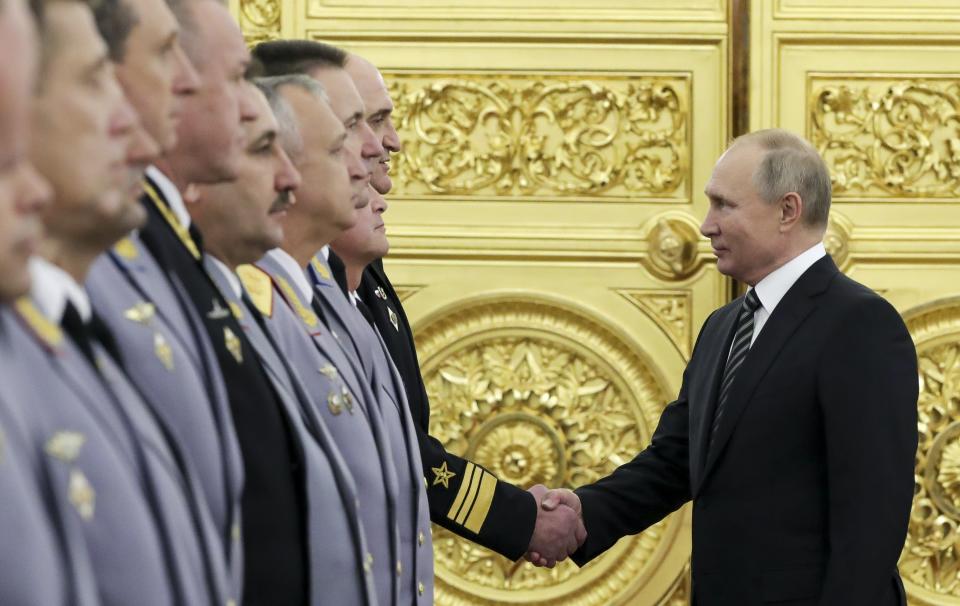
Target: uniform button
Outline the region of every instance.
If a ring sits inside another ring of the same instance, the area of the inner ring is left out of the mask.
[[[234,541],[239,541],[241,537],[241,531],[240,527],[238,523],[234,522],[231,528],[231,536]]]
[[[369,573],[371,571],[373,562],[373,558],[372,554],[368,552],[365,557],[364,562],[364,568],[365,572]]]
[[[425,540],[425,536],[423,532],[421,531],[418,536],[418,542],[421,547],[423,545]]]
[[[424,484],[425,488],[429,488],[428,482],[426,477],[424,475],[423,481],[424,479]]]
[[[401,576],[402,572],[402,562],[398,560],[396,564],[396,570],[398,577]]]
[[[226,606],[237,606],[237,604],[235,600],[233,599],[228,599],[226,602]]]
[[[419,595],[423,595],[425,591],[425,587],[423,582],[419,582],[418,585],[418,589]]]

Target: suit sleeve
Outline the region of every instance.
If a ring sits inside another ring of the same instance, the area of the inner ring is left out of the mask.
[[[418,424],[417,431],[427,488],[431,520],[444,528],[513,560],[520,558],[527,550],[536,523],[537,509],[534,497],[525,490],[498,479],[483,467],[446,451],[440,441],[428,434]]]
[[[917,417],[918,378],[916,353],[909,334],[897,312],[883,299],[871,296],[843,319],[820,361],[819,384],[827,460],[829,524],[829,554],[820,606],[868,606],[880,602],[880,592],[887,588],[895,572],[906,534],[913,493],[915,455],[918,442]]]

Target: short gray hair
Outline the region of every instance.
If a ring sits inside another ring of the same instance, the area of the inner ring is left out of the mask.
[[[301,153],[303,144],[299,129],[299,124],[295,115],[289,104],[279,92],[283,86],[292,86],[301,89],[328,103],[329,99],[323,87],[319,82],[308,76],[297,74],[256,78],[251,81],[265,96],[278,124],[278,133],[281,144],[288,156],[295,158]]]
[[[832,192],[829,170],[817,150],[808,142],[794,133],[781,129],[766,129],[746,134],[735,139],[731,147],[744,143],[754,144],[766,152],[753,177],[753,181],[763,199],[770,203],[776,202],[788,193],[796,192],[803,201],[802,221],[810,227],[824,227],[828,224]]]

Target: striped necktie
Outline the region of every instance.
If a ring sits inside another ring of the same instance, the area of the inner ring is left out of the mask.
[[[751,289],[744,298],[739,315],[729,358],[725,367],[717,404],[711,436],[711,444],[717,432],[731,388],[737,373],[749,353],[753,337],[754,321],[754,314],[761,304],[755,289]]]

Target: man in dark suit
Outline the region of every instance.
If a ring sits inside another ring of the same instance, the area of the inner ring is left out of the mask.
[[[882,606],[907,604],[896,566],[905,538],[913,492],[918,390],[916,354],[908,331],[894,308],[876,293],[841,274],[821,243],[829,216],[830,176],[817,152],[799,137],[781,130],[765,130],[739,138],[719,160],[705,190],[711,205],[700,231],[711,240],[719,271],[751,286],[746,295],[715,311],[705,322],[684,376],[678,399],[666,408],[649,447],[609,476],[577,490],[589,539],[572,557],[581,566],[612,546],[621,536],[638,533],[689,501],[693,500],[693,602],[699,606],[748,606],[769,603],[830,606]],[[557,490],[542,499],[547,509],[571,495]]]

